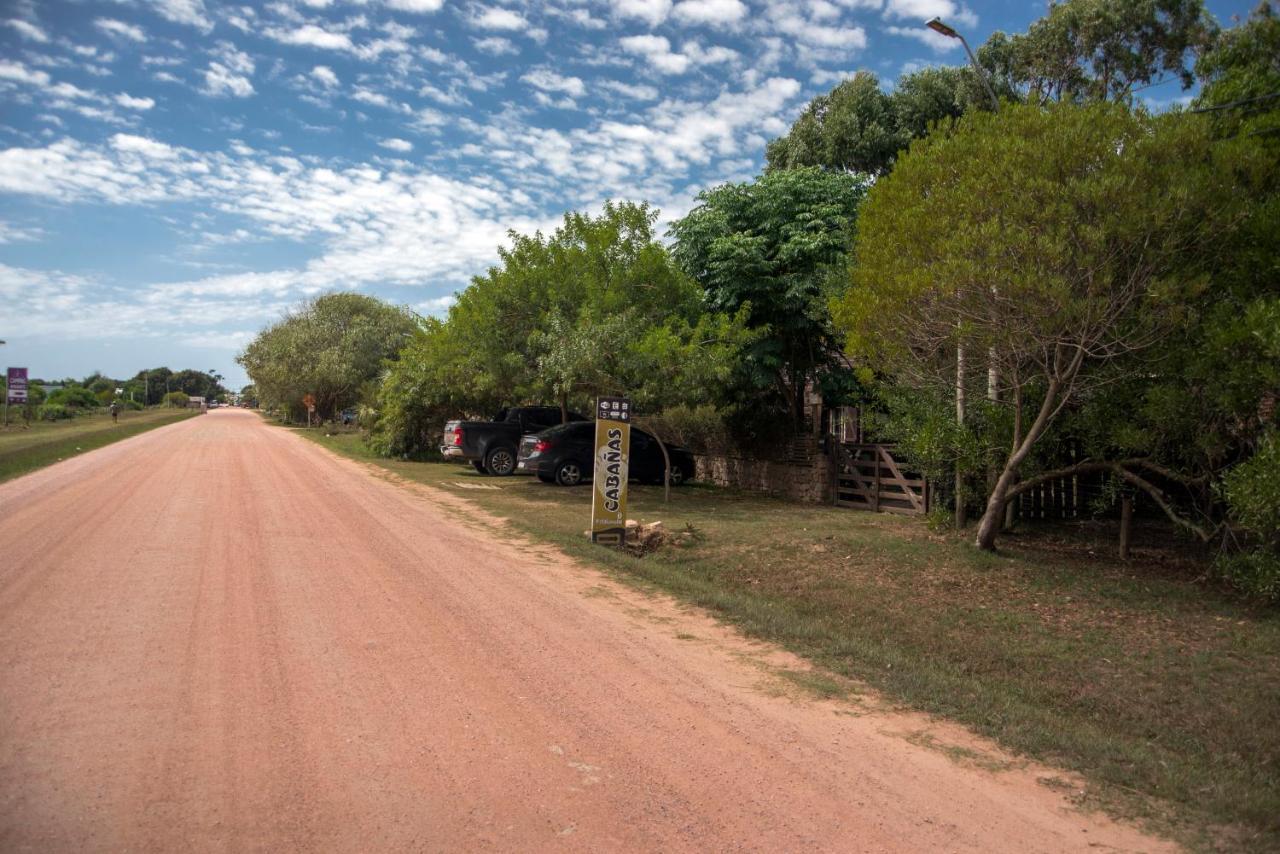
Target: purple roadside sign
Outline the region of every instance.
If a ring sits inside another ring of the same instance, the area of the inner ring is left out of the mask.
[[[28,397],[28,369],[9,367],[7,371],[7,404],[26,405]]]

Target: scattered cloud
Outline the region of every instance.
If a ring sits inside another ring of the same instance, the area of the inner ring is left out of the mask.
[[[99,18],[94,21],[94,25],[103,32],[115,37],[137,43],[147,42],[147,35],[141,27],[118,20],[106,18]]]
[[[682,23],[693,24],[702,24],[714,26],[727,26],[736,24],[746,17],[748,9],[740,0],[683,0],[672,8],[671,16]]]
[[[398,138],[391,138],[380,140],[379,145],[385,148],[401,153],[407,153],[412,151],[414,147],[412,143],[406,140]]]
[[[519,50],[511,40],[498,36],[490,36],[479,39],[474,39],[473,43],[477,50],[494,57],[519,54]]]
[[[339,79],[334,71],[327,66],[319,65],[314,67],[310,73],[310,76],[326,89],[333,89],[338,87],[340,83]]]
[[[151,97],[134,97],[126,93],[120,93],[115,96],[116,103],[123,107],[130,109],[144,111],[152,109],[156,102]]]
[[[624,18],[638,19],[654,27],[664,22],[670,13],[672,6],[671,0],[617,0],[613,5],[613,11],[619,17]]]
[[[48,43],[49,38],[43,29],[36,24],[27,20],[17,19],[10,19],[3,22],[8,26],[12,28],[23,38],[27,40],[43,44]]]

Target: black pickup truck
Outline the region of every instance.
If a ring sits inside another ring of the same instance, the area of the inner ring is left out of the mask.
[[[446,457],[467,459],[481,473],[502,476],[510,475],[515,471],[519,444],[523,435],[539,432],[563,422],[560,407],[540,406],[503,408],[491,421],[451,421],[446,423],[440,451]],[[572,412],[568,414],[568,421],[586,421],[586,417]]]

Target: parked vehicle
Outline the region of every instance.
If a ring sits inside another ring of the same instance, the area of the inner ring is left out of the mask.
[[[468,459],[478,472],[499,476],[512,475],[516,470],[518,447],[523,434],[536,433],[563,422],[560,407],[532,406],[528,407],[513,407],[501,410],[492,421],[451,421],[446,424],[440,451],[446,457]],[[585,417],[576,413],[568,413],[568,419],[572,422],[586,421]]]
[[[550,428],[537,434],[523,437],[517,463],[519,471],[536,475],[544,482],[567,486],[590,482],[594,473],[595,422],[576,422]],[[632,427],[630,431],[629,479],[663,484],[664,458],[657,440],[645,431]],[[685,448],[668,444],[667,451],[670,458],[670,483],[677,486],[691,478],[695,470],[693,454]]]

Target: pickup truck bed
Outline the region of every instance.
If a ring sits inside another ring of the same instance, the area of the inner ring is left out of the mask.
[[[505,476],[515,473],[518,447],[522,436],[529,433],[536,433],[563,422],[560,407],[532,406],[507,408],[499,412],[492,421],[451,421],[446,424],[440,450],[445,457],[468,459],[477,470],[487,474]],[[568,413],[568,421],[584,421],[588,419],[576,413]]]

